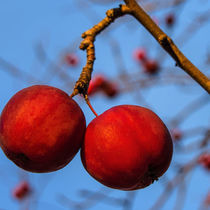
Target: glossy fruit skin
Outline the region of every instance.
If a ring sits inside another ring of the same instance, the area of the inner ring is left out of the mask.
[[[109,187],[122,190],[135,190],[149,186],[153,181],[158,179],[168,168],[171,161],[173,150],[172,140],[169,131],[159,117],[152,111],[143,107],[131,105],[121,105],[112,108],[95,118],[88,126],[86,130],[85,139],[81,151],[81,159],[85,168],[89,174],[101,183]]]
[[[86,123],[84,115],[78,104],[63,91],[54,87],[43,85],[36,85],[21,90],[12,97],[6,105],[2,112],[0,120],[0,146],[9,159],[13,161],[17,165],[23,169],[33,172],[51,172],[62,168],[71,161],[78,151],[83,141],[86,128]]]

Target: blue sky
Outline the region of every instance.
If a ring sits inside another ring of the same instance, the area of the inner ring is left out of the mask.
[[[47,0],[43,1],[39,0],[33,1],[22,0],[16,1],[9,0],[5,1],[0,0],[0,58],[9,63],[10,67],[3,62],[0,62],[0,76],[1,80],[0,87],[0,111],[12,95],[19,90],[30,85],[39,83],[52,85],[60,88],[71,94],[73,82],[68,87],[59,75],[59,71],[54,71],[56,65],[60,64],[64,52],[74,52],[80,59],[79,65],[75,68],[62,67],[64,71],[68,74],[72,81],[76,81],[85,62],[86,53],[78,50],[81,34],[103,18],[107,9],[118,6],[119,2],[103,4],[81,0],[63,1]],[[70,164],[61,170],[53,173],[45,174],[34,174],[25,172],[18,168],[0,151],[0,210],[16,210],[27,205],[27,201],[20,204],[12,198],[11,191],[19,181],[26,178],[31,184],[34,192],[28,201],[31,209],[49,209],[53,210],[68,209],[65,202],[61,203],[60,197],[64,195],[72,200],[79,201],[83,199],[79,193],[82,189],[102,192],[107,190],[106,194],[118,198],[124,198],[127,193],[116,190],[109,190],[89,176],[82,165],[78,154]],[[93,74],[102,73],[114,80],[119,77],[119,66],[123,66],[125,71],[131,75],[143,74],[132,56],[133,52],[137,47],[142,46],[148,50],[149,56],[156,58],[165,53],[147,31],[131,17],[124,17],[114,22],[108,30],[98,36],[96,40],[96,58]],[[195,16],[210,10],[210,2],[205,0],[199,1],[190,0],[184,6],[178,7],[174,10],[170,9],[163,9],[158,12],[151,12],[151,16],[159,19],[160,25],[179,45],[182,51],[198,66],[207,74],[209,67],[205,63],[206,53],[209,49],[209,39],[210,23],[198,28],[192,33],[183,33],[183,29],[193,21]],[[171,84],[167,85],[155,85],[151,88],[140,90],[147,103],[163,120],[169,126],[170,121],[186,105],[202,96],[208,95],[193,81],[184,86]],[[198,167],[190,175],[186,177],[187,193],[185,209],[197,209],[204,198],[209,188],[209,174]],[[110,107],[121,104],[132,104],[145,105],[136,91],[121,94],[117,97],[110,100],[100,94],[93,97],[91,101],[96,110],[100,114]],[[157,182],[145,189],[139,190],[136,194],[133,209],[148,210],[161,193],[166,180],[164,177]],[[184,130],[200,126],[205,127],[209,126],[209,113],[210,105],[207,103],[187,118],[179,127]],[[175,72],[179,75],[184,76],[187,75],[179,69],[174,67],[174,62],[167,54],[159,78]],[[174,167],[176,162],[184,163],[193,158],[196,153],[182,154],[176,153],[173,158],[172,165],[166,176],[170,178],[174,175]],[[167,29],[163,23],[164,15],[170,12],[178,14],[175,29]],[[80,104],[85,114],[88,123],[95,117],[79,95],[74,99]],[[99,201],[89,209],[95,210],[102,209],[123,209],[118,206]],[[175,190],[163,209],[173,209],[177,191]],[[113,50],[113,42],[117,43],[122,55],[121,61],[117,61]],[[36,51],[41,44],[47,56],[45,61],[41,62]],[[15,66],[21,75],[10,74],[11,65]],[[199,135],[186,140],[186,144],[203,137]],[[31,81],[26,81],[25,74],[32,75],[35,79]],[[180,34],[188,37],[183,44]]]

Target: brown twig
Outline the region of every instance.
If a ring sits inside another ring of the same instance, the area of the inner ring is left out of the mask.
[[[96,35],[97,35],[111,24],[117,18],[129,13],[130,11],[128,7],[124,5],[120,5],[120,7],[118,8],[111,9],[106,12],[106,17],[96,25],[82,34],[83,41],[81,42],[80,47],[81,50],[86,50],[87,54],[87,61],[85,66],[82,71],[78,80],[75,85],[73,92],[70,97],[72,97],[78,94],[82,94],[85,96],[87,93],[88,86],[91,79],[91,74],[93,70],[93,66],[95,58],[95,48],[94,43]]]

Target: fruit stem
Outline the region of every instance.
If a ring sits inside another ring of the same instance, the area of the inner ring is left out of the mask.
[[[87,93],[84,97],[87,104],[95,116],[98,117],[98,115],[92,106],[89,99]]]

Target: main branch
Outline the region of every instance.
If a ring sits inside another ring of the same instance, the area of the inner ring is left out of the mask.
[[[136,18],[152,35],[158,42],[171,56],[175,61],[177,66],[181,68],[188,74],[196,81],[209,93],[210,93],[210,79],[203,74],[199,69],[190,62],[178,48],[174,43],[170,37],[166,35],[150,17],[137,3],[136,0],[124,0],[127,6],[130,10],[130,14]]]

